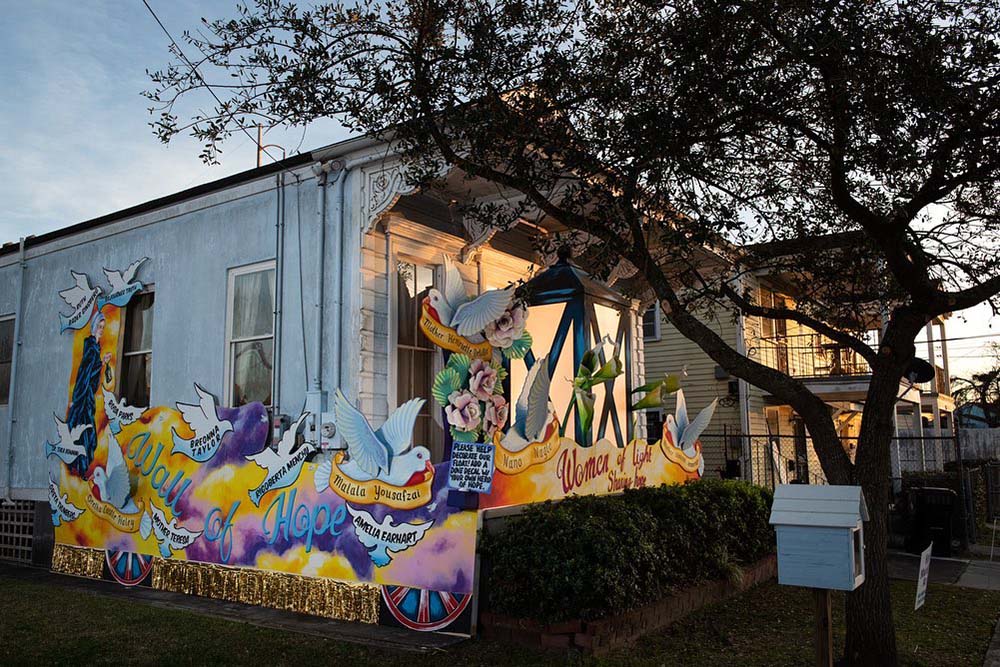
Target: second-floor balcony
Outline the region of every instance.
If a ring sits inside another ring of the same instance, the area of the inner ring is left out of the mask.
[[[857,352],[820,334],[815,333],[791,334],[757,338],[757,357],[764,364],[796,378],[828,378],[869,376],[871,372],[870,366]]]
[[[820,334],[814,333],[797,334],[757,338],[756,358],[767,365],[791,376],[802,379],[864,378],[871,375],[871,367],[857,352]],[[933,380],[917,385],[922,393],[950,396],[950,386],[944,368],[934,365],[935,375]],[[865,341],[875,347],[875,332],[869,332],[871,340]]]

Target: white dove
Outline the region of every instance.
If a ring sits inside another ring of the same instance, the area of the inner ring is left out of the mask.
[[[686,456],[694,458],[700,450],[698,439],[709,423],[717,406],[718,400],[716,399],[700,412],[694,420],[689,422],[684,394],[682,389],[678,389],[676,396],[676,419],[673,414],[666,417],[665,433],[670,444],[682,450]],[[702,458],[699,464],[699,476],[704,472],[704,459]]]
[[[266,475],[259,486],[249,491],[249,496],[254,505],[259,505],[261,499],[271,491],[287,487],[296,482],[307,457],[316,450],[315,443],[307,441],[293,452],[298,433],[310,413],[307,411],[302,413],[295,423],[283,434],[277,446],[276,451],[267,446],[260,452],[244,457],[266,470]]]
[[[108,281],[110,288],[110,293],[115,294],[120,292],[129,290],[134,280],[137,271],[141,264],[148,260],[148,257],[143,257],[131,263],[125,271],[110,270],[104,267],[103,271]]]
[[[124,398],[119,399],[115,397],[113,393],[109,392],[106,388],[102,388],[105,413],[108,417],[110,422],[119,426],[132,424],[141,417],[145,410],[144,408],[129,406],[126,402]]]
[[[433,520],[418,524],[402,522],[396,524],[391,514],[386,515],[381,522],[376,521],[370,513],[347,504],[346,506],[354,521],[355,532],[359,540],[368,550],[373,563],[378,567],[388,565],[392,559],[388,552],[396,553],[407,549],[419,542],[434,524]]]
[[[443,292],[435,288],[430,289],[426,298],[428,309],[434,312],[441,324],[456,330],[461,336],[469,336],[481,333],[485,326],[501,317],[514,300],[514,289],[490,290],[474,298],[470,299],[466,292],[462,276],[447,254],[444,254],[445,273],[443,286]]]
[[[70,428],[54,414],[53,415],[59,440],[54,443],[45,442],[45,457],[57,456],[67,464],[71,464],[76,458],[87,455],[85,447],[77,442],[85,431],[92,428],[92,424],[83,424]]]
[[[292,457],[292,449],[296,441],[298,432],[310,413],[305,410],[290,428],[285,431],[278,443],[276,450],[266,446],[260,453],[245,456],[246,459],[254,462],[260,467],[267,470],[269,474],[277,471]]]
[[[162,558],[169,558],[173,556],[173,551],[185,549],[197,539],[204,531],[191,531],[178,525],[176,516],[168,521],[165,515],[155,504],[150,503],[152,515],[148,512],[144,513],[140,521],[139,531],[143,539],[147,539],[151,533],[155,535]]]
[[[130,496],[130,484],[129,471],[120,446],[113,434],[108,432],[107,461],[105,465],[95,467],[91,479],[94,485],[94,496],[98,499],[111,505],[126,513],[131,513],[139,510]]]
[[[395,486],[405,486],[415,474],[425,470],[433,473],[430,451],[422,446],[411,447],[412,433],[416,418],[425,401],[418,398],[408,401],[395,410],[381,427],[375,432],[363,414],[348,401],[339,389],[335,398],[334,409],[337,428],[347,446],[348,460],[340,464],[341,471],[356,481],[365,481],[376,478]]]
[[[176,407],[185,423],[191,428],[195,435],[191,440],[185,440],[174,433],[174,439],[188,442],[197,441],[210,436],[216,440],[220,440],[224,434],[233,430],[231,422],[227,420],[220,420],[217,413],[216,398],[195,382],[195,390],[199,397],[199,404],[176,403]],[[213,433],[217,428],[217,432]]]
[[[96,294],[101,293],[100,287],[90,287],[89,279],[86,274],[78,273],[71,270],[70,272],[75,281],[75,285],[72,287],[59,292],[60,297],[70,306],[75,309],[79,307]]]
[[[547,357],[539,358],[528,372],[524,384],[515,404],[514,418],[512,426],[503,437],[500,444],[511,453],[521,451],[529,445],[540,441],[544,435],[546,428],[551,421],[552,410],[549,398],[550,378]]]

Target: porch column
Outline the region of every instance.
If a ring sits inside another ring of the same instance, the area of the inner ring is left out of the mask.
[[[942,367],[944,374],[944,385],[946,389],[946,392],[950,397],[951,393],[951,389],[949,365],[949,361],[947,347],[947,341],[944,320],[941,320],[938,325],[939,329],[939,338],[941,346],[942,358]]]
[[[933,324],[929,321],[925,327],[927,342],[927,351],[928,355],[927,360],[932,366],[936,366],[934,348],[934,341]]]
[[[940,406],[936,397],[932,407],[933,419],[933,437],[934,437],[932,450],[934,459],[933,464],[933,470],[940,471],[942,467],[941,445],[942,443],[941,439],[942,435]]]

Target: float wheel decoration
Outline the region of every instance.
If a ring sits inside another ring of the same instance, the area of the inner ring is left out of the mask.
[[[152,556],[131,552],[106,550],[106,560],[110,574],[117,582],[125,586],[136,586],[146,579],[152,568],[153,562]]]
[[[445,628],[461,615],[472,599],[472,595],[467,593],[453,593],[398,586],[384,585],[382,589],[382,596],[392,616],[405,627],[419,631],[436,631]]]

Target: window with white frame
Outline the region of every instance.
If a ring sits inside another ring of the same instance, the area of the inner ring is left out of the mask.
[[[149,407],[150,401],[154,292],[147,290],[133,297],[126,306],[124,313],[124,331],[119,388],[119,397],[124,399],[127,404],[132,406]]]
[[[433,461],[440,461],[443,457],[444,441],[444,430],[433,411],[441,409],[431,399],[431,389],[435,373],[436,348],[421,331],[419,325],[421,302],[435,283],[435,267],[414,262],[401,258],[396,261],[396,298],[395,309],[396,331],[396,406],[417,397],[427,400],[417,418],[413,436],[414,443],[426,446],[431,452]]]
[[[274,356],[274,338],[275,266],[273,261],[230,270],[228,283],[227,332],[227,401],[233,408],[256,401],[270,407],[272,399],[272,376]]]
[[[14,344],[14,318],[10,317],[0,319],[0,404],[7,404],[9,401],[9,397],[11,373]]]
[[[658,303],[654,303],[643,313],[642,326],[643,340],[659,341],[661,337],[660,308]]]

